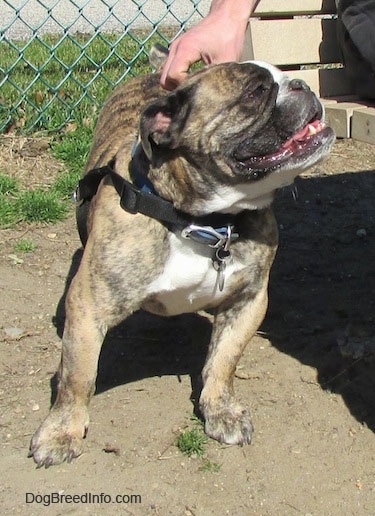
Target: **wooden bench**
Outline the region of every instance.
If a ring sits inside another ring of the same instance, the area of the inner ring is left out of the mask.
[[[318,94],[325,105],[327,120],[334,129],[338,137],[345,138],[352,137],[375,145],[375,108],[355,96],[353,86],[347,76],[341,62],[341,55],[336,36],[336,7],[335,0],[261,0],[250,21],[243,60],[253,59],[266,61],[274,64],[286,71],[290,77],[298,77],[305,80],[312,90]]]

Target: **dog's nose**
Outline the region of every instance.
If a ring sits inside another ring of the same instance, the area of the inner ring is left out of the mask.
[[[309,91],[310,89],[306,82],[300,79],[292,79],[291,81],[290,79],[289,86],[290,90],[298,90]]]

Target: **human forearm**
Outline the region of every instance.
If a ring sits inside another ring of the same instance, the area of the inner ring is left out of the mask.
[[[247,22],[252,12],[254,11],[260,0],[213,0],[210,8],[209,15],[219,13],[224,16],[228,16],[239,21],[242,20]]]

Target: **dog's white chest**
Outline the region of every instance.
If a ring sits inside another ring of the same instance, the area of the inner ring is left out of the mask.
[[[193,312],[219,303],[221,299],[227,296],[233,273],[243,268],[232,260],[228,261],[225,268],[225,279],[223,291],[219,290],[219,278],[218,271],[214,268],[212,259],[215,254],[215,250],[190,241],[171,233],[169,237],[170,241],[170,253],[162,273],[148,287],[147,294],[163,305],[167,315],[174,315],[186,312]]]

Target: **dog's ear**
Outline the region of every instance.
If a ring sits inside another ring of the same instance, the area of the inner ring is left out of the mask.
[[[153,150],[158,147],[174,149],[178,146],[180,136],[183,130],[190,111],[190,104],[189,100],[190,94],[190,88],[178,88],[177,90],[159,99],[148,106],[142,113],[140,123],[140,137],[144,151],[148,159],[151,160]]]
[[[149,52],[149,62],[153,68],[157,71],[161,71],[161,70],[165,63],[168,57],[169,53],[168,49],[158,43],[155,43],[151,48]]]

